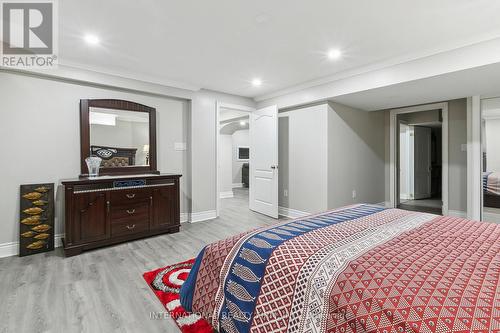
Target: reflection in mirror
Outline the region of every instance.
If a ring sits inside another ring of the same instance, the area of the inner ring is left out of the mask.
[[[102,158],[101,167],[110,168],[116,167],[139,166],[149,166],[149,114],[145,112],[141,112],[90,107],[89,111],[90,135],[90,155]]]
[[[483,167],[483,221],[500,223],[500,98],[493,98],[491,99],[486,99],[482,101],[482,120],[481,124]]]

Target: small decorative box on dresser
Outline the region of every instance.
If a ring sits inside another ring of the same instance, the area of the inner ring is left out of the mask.
[[[180,224],[179,181],[181,175],[171,174],[149,174],[145,175],[111,176],[103,176],[95,178],[81,178],[62,182],[65,188],[65,231],[64,248],[66,257],[79,254],[83,251],[108,245],[160,234],[178,232]]]

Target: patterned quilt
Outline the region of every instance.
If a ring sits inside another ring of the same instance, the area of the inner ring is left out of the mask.
[[[211,244],[204,248],[198,256],[191,272],[181,290],[181,303],[186,309],[204,317],[220,332],[457,332],[500,332],[500,225],[419,213],[362,204],[292,221],[285,221]]]
[[[498,172],[484,172],[483,175],[483,185],[484,193],[493,195],[497,195],[500,196],[500,173]]]

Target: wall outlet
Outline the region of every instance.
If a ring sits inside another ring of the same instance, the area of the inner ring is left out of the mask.
[[[356,199],[357,195],[356,190],[353,190],[352,193],[352,199]]]
[[[284,191],[284,197],[288,197],[288,191],[286,188]]]

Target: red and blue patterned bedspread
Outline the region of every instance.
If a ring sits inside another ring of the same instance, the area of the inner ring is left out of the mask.
[[[356,205],[292,221],[285,221],[211,244],[201,251],[189,276],[181,291],[181,303],[189,311],[202,315],[220,332],[467,332],[500,332],[500,225],[393,209],[386,209],[372,205]]]

